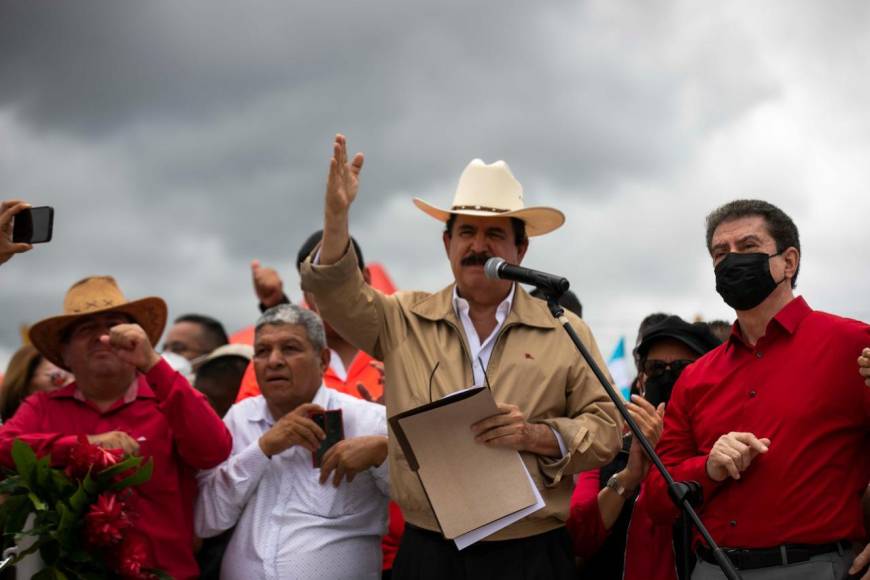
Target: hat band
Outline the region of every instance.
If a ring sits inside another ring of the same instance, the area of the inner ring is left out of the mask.
[[[452,206],[451,210],[454,211],[470,210],[481,211],[486,211],[496,213],[503,213],[511,210],[505,209],[495,208],[482,206],[478,205],[463,205],[461,206]]]

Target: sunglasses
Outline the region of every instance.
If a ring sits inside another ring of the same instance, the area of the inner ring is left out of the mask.
[[[672,361],[666,361],[654,359],[644,360],[641,369],[647,377],[653,377],[660,376],[670,369],[678,375],[690,364],[695,361],[683,359]]]

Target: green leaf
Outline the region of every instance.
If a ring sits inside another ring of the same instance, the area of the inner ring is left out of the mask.
[[[143,458],[139,456],[128,456],[126,459],[97,473],[100,479],[111,477],[137,467],[142,463]]]
[[[98,482],[92,478],[90,471],[86,476],[82,482],[82,485],[86,493],[90,495],[95,496],[99,495],[101,488]]]
[[[151,478],[153,470],[153,459],[149,458],[147,462],[134,473],[131,475],[111,486],[111,489],[116,490],[121,490],[133,486],[137,486],[148,481]]]
[[[17,438],[13,443],[11,453],[17,471],[26,485],[30,485],[32,475],[37,459],[36,454],[30,446]]]
[[[40,498],[35,493],[31,491],[27,495],[34,507],[38,511],[44,511],[48,509],[48,507],[44,501]]]
[[[34,482],[40,491],[49,489],[52,479],[51,473],[53,471],[50,464],[50,457],[47,455],[37,460],[34,466],[34,474],[33,478]]]
[[[3,530],[5,534],[15,534],[20,533],[24,526],[28,515],[33,511],[32,505],[29,498],[25,495],[21,494],[7,497],[2,507],[5,518]]]
[[[83,484],[79,484],[75,492],[69,497],[69,505],[72,511],[76,514],[82,514],[93,500],[86,491]]]

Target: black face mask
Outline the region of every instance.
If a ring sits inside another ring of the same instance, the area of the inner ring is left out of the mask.
[[[716,289],[726,303],[736,310],[749,310],[756,307],[764,301],[785,278],[779,282],[775,281],[770,273],[769,259],[782,253],[781,252],[771,255],[764,253],[730,253],[715,267]]]
[[[644,392],[644,398],[657,408],[660,403],[667,403],[671,395],[674,386],[682,371],[682,369],[669,369],[659,374],[647,378],[645,383]]]

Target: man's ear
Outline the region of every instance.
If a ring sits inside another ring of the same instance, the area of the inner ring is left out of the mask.
[[[792,279],[797,271],[800,259],[800,253],[795,247],[788,247],[783,253],[783,257],[785,261],[785,265],[784,274],[790,279]]]
[[[529,242],[527,238],[517,246],[518,254],[517,264],[520,265],[529,247]]]
[[[321,370],[324,374],[329,367],[331,360],[331,352],[328,348],[324,347],[320,352],[320,356]]]
[[[364,280],[367,285],[371,285],[371,273],[368,266],[365,266],[362,271],[362,273]]]
[[[444,244],[445,253],[449,256],[449,246],[451,238],[451,236],[448,232],[444,231],[442,235],[443,244]]]

